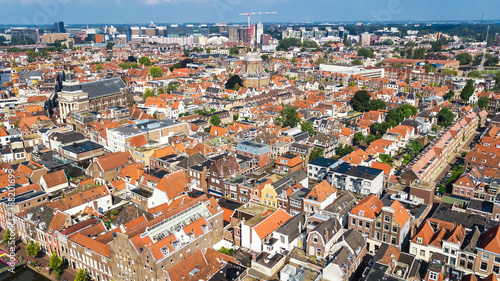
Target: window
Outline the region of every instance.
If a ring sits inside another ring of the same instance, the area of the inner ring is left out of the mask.
[[[493,273],[498,275],[500,272],[500,267],[495,265],[493,267]]]
[[[363,221],[359,220],[358,223],[359,227],[363,227]]]
[[[319,248],[317,248],[317,256],[321,256],[321,253],[323,251]]]
[[[369,229],[370,227],[370,223],[368,222],[365,223],[365,228]]]
[[[488,265],[487,263],[483,262],[481,262],[480,266],[480,270],[485,271],[487,271]]]
[[[376,228],[381,228],[381,223],[380,222],[376,222]]]
[[[433,280],[437,280],[438,278],[438,273],[430,271],[429,275],[429,279]]]
[[[425,257],[425,251],[424,250],[420,250],[420,256]]]
[[[380,232],[375,232],[375,238],[376,240],[380,240]]]
[[[449,253],[449,247],[445,247],[444,250],[445,253]]]
[[[421,237],[417,237],[417,243],[422,244],[423,240]]]
[[[485,260],[489,260],[489,254],[485,253],[482,254],[482,259]]]
[[[354,225],[356,224],[356,220],[354,219],[353,218],[351,224]]]
[[[384,224],[384,230],[389,231],[390,227],[389,224]]]
[[[313,241],[314,243],[318,243],[318,238],[315,234],[313,237]]]
[[[386,222],[390,222],[390,216],[384,216],[384,221]]]
[[[388,242],[388,235],[387,234],[383,234],[383,242]]]
[[[391,240],[391,244],[396,245],[397,245],[397,238],[396,237],[392,237]]]
[[[495,257],[494,260],[495,263],[500,263],[500,257]]]
[[[398,227],[397,226],[393,226],[392,228],[392,232],[395,233],[399,232],[398,231]]]

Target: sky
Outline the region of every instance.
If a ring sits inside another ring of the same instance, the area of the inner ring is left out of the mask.
[[[33,25],[39,26],[50,25],[57,21],[63,21],[67,24],[99,24],[106,23],[123,24],[146,23],[153,21],[157,23],[203,23],[226,22],[246,22],[246,16],[238,16],[238,13],[249,12],[279,12],[273,15],[254,15],[251,22],[329,22],[360,21],[381,22],[385,20],[390,21],[432,21],[455,20],[480,20],[484,10],[484,20],[499,20],[500,1],[496,0],[341,0],[192,0],[0,0],[0,24]]]

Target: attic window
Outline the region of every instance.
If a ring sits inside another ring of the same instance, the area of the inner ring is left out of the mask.
[[[417,237],[417,243],[422,244],[423,240],[421,237]]]

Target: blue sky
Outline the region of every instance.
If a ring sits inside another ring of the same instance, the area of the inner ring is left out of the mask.
[[[313,21],[317,22],[330,21],[369,21],[398,20],[428,21],[443,20],[479,20],[484,9],[484,19],[489,20],[497,20],[500,9],[500,1],[496,0],[351,0],[344,1],[332,0],[191,0],[0,0],[0,24],[42,25],[51,24],[56,21],[63,21],[68,24],[87,23],[115,23],[119,24],[146,23],[150,21],[176,23],[193,22],[193,23],[246,21],[246,17],[236,15],[241,12],[276,11],[277,15],[269,15],[253,16],[252,21],[294,22]]]

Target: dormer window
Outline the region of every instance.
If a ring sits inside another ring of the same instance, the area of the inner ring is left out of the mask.
[[[422,244],[423,240],[421,237],[417,237],[417,242],[418,244]]]

